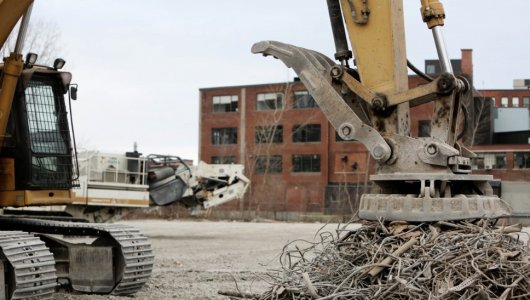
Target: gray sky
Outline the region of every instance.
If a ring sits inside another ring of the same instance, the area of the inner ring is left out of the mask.
[[[260,40],[276,40],[316,50],[333,57],[334,47],[325,1],[307,0],[269,0],[181,1],[99,0],[83,1],[61,0],[36,1],[33,10],[33,20],[55,20],[60,31],[62,48],[59,55],[67,61],[65,68],[73,73],[73,82],[79,84],[78,101],[74,103],[74,121],[78,144],[89,149],[124,152],[132,149],[133,142],[137,142],[142,153],[169,153],[198,161],[198,88],[232,85],[257,84],[292,80],[295,74],[279,61],[249,53],[251,45]],[[511,88],[514,78],[530,78],[530,1],[524,0],[496,1],[490,0],[444,0],[447,16],[444,32],[449,54],[453,58],[459,58],[461,48],[473,48],[475,86],[480,89]],[[423,70],[423,60],[437,58],[431,34],[421,20],[419,13],[420,0],[404,0],[408,59]]]

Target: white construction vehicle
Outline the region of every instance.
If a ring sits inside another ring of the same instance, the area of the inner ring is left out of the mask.
[[[184,160],[176,156],[166,155],[150,155],[144,156],[136,151],[121,154],[113,153],[104,153],[96,151],[86,151],[78,153],[79,175],[79,189],[74,189],[76,196],[74,202],[66,207],[66,212],[72,216],[87,219],[94,222],[104,222],[120,216],[124,211],[133,208],[147,208],[153,206],[162,206],[178,203],[190,209],[195,213],[242,197],[249,184],[249,179],[243,174],[244,166],[237,164],[222,164],[210,165],[202,161],[196,166],[192,166]]]

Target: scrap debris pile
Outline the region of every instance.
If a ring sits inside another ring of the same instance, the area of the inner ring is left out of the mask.
[[[487,219],[476,222],[444,222],[413,224],[400,222],[386,223],[370,222],[355,230],[340,230],[335,234],[328,232],[320,233],[321,243],[294,243],[286,246],[281,257],[282,269],[270,275],[271,289],[260,295],[241,295],[246,298],[263,299],[480,299],[530,299],[530,279],[529,248],[519,239],[522,235],[520,226],[496,227]]]

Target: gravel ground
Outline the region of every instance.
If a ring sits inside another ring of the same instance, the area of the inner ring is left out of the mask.
[[[286,243],[298,239],[313,240],[314,235],[325,224],[315,223],[251,223],[229,222],[141,220],[122,222],[139,228],[152,241],[155,257],[155,267],[152,277],[145,287],[133,297],[126,297],[57,293],[53,298],[63,300],[114,299],[229,299],[216,294],[218,290],[236,290],[234,278],[242,291],[263,292],[267,287],[266,283],[256,278],[255,274],[263,274],[269,269],[279,268],[278,256]],[[333,230],[337,225],[328,225],[327,230]]]
[[[122,222],[139,228],[152,241],[155,257],[155,267],[152,277],[144,288],[132,297],[126,297],[56,293],[54,299],[61,300],[116,299],[114,300],[138,299],[228,299],[217,294],[217,290],[237,290],[233,280],[237,280],[240,290],[260,293],[266,290],[268,284],[256,278],[256,274],[264,274],[267,270],[279,268],[278,256],[285,244],[296,239],[314,240],[314,235],[325,224],[317,223],[251,223],[229,222],[142,220]],[[530,230],[527,226],[521,239],[527,242]],[[336,224],[328,224],[325,230],[330,231],[336,228]]]

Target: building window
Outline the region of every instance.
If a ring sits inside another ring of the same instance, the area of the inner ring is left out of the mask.
[[[512,97],[512,107],[519,107],[519,97]]]
[[[283,170],[282,165],[282,156],[280,155],[273,155],[269,156],[258,156],[256,159],[255,172],[253,173],[258,174],[278,174],[282,173]]]
[[[256,144],[282,143],[283,141],[283,126],[281,125],[273,125],[269,126],[258,126],[256,127],[255,136],[255,140]]]
[[[298,91],[294,92],[294,97],[293,108],[297,109],[300,108],[314,108],[318,107],[318,105],[314,99],[308,92],[309,91]]]
[[[308,155],[293,155],[292,158],[292,172],[298,173],[299,172],[320,172],[320,155],[316,154],[310,154]]]
[[[212,100],[213,102],[213,112],[237,112],[238,110],[238,97],[237,95],[233,95],[231,96],[213,96]]]
[[[508,107],[508,97],[501,97],[501,107]]]
[[[211,159],[211,163],[214,164],[233,164],[237,163],[237,160],[235,156],[212,156]]]
[[[530,107],[530,97],[523,97],[523,107],[528,108]]]
[[[418,123],[418,137],[430,137],[431,131],[431,121],[429,120],[419,120]]]
[[[434,74],[436,73],[436,69],[435,65],[431,64],[427,65],[426,66],[426,73],[429,74]]]
[[[321,128],[320,124],[308,124],[306,125],[297,125],[293,126],[292,135],[292,140],[294,143],[315,142],[321,142]]]
[[[212,131],[212,144],[216,145],[225,144],[237,144],[237,128],[233,127],[231,128],[213,128]]]
[[[477,157],[472,159],[472,169],[506,169],[506,153],[477,153]]]
[[[491,101],[492,107],[496,107],[497,105],[496,106],[496,101],[495,97],[491,97]]]
[[[514,169],[526,169],[530,168],[530,152],[514,152]]]
[[[279,110],[283,109],[283,94],[281,93],[261,93],[257,94],[257,104],[256,108],[258,111],[271,110]]]

